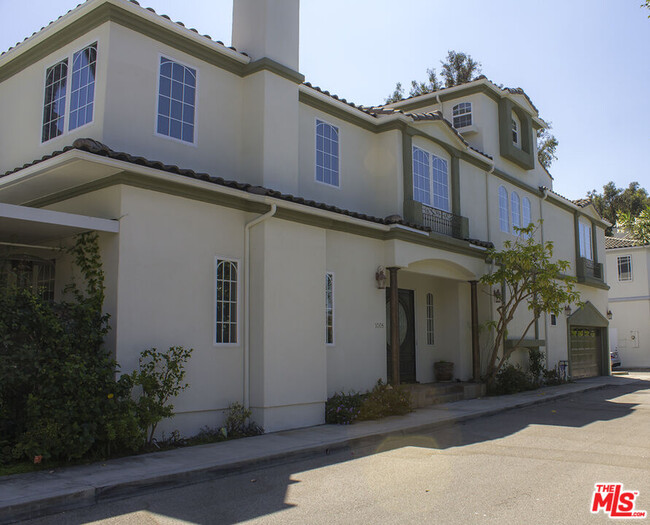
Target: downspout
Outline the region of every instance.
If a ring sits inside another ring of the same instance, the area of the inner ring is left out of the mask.
[[[440,101],[439,93],[436,93],[436,99],[437,103],[440,107],[440,112],[442,115],[443,111],[443,107],[441,99]]]
[[[245,258],[244,262],[245,266],[245,277],[244,281],[245,291],[245,306],[244,323],[245,327],[244,342],[244,361],[243,366],[244,378],[243,392],[244,406],[247,410],[250,405],[250,309],[250,230],[255,226],[274,216],[277,210],[276,203],[271,203],[271,207],[268,212],[252,220],[245,225]]]

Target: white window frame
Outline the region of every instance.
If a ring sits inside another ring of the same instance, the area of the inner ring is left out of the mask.
[[[618,282],[629,282],[633,280],[632,265],[632,255],[623,255],[617,257],[617,266]],[[628,273],[627,278],[622,278],[621,267],[621,262],[626,259],[629,269]]]
[[[507,189],[501,184],[498,189],[498,199],[499,217],[500,231],[506,233],[510,233],[510,228],[509,197]],[[505,204],[505,207],[502,205]]]
[[[241,281],[242,279],[240,259],[216,255],[214,258],[213,273],[213,326],[213,337],[212,339],[214,347],[237,347],[241,345],[241,329],[242,325],[241,321],[242,317],[241,315],[242,297],[241,290],[242,286]],[[217,274],[219,262],[227,262],[235,264],[237,269],[237,280],[236,287],[237,298],[235,311],[237,316],[236,327],[236,342],[217,342],[217,287],[218,281]]]
[[[199,69],[196,65],[192,65],[172,57],[170,54],[166,54],[158,53],[155,70],[156,71],[155,80],[155,103],[154,124],[153,128],[154,136],[166,139],[181,144],[188,146],[198,147],[198,121],[199,117],[198,106],[199,97],[200,73]],[[187,68],[193,69],[196,75],[195,86],[194,117],[194,129],[193,142],[188,142],[178,138],[163,134],[158,132],[158,122],[160,95],[160,79],[161,57]]]
[[[97,79],[99,67],[99,60],[100,38],[93,38],[91,41],[73,50],[65,56],[61,56],[56,60],[46,65],[44,69],[42,86],[43,88],[40,106],[41,110],[40,116],[39,139],[39,144],[50,143],[54,141],[93,124],[95,120],[97,105],[96,106],[97,99],[96,95],[97,91]],[[74,55],[93,45],[96,45],[95,75],[93,97],[93,116],[91,120],[71,130],[69,129],[72,92],[72,73],[74,65]],[[67,65],[65,103],[63,130],[62,134],[43,140],[43,113],[45,109],[45,93],[47,82],[47,74],[49,69],[65,61]]]
[[[591,225],[583,222],[579,222],[579,248],[580,256],[586,259],[594,261],[593,260],[592,233]]]
[[[516,191],[512,191],[510,196],[511,216],[511,222],[512,226],[513,234],[517,234],[515,227],[520,228],[522,227],[521,201],[521,199]]]
[[[473,124],[472,103],[465,101],[466,102],[461,102],[453,106],[452,111],[452,117],[453,127],[457,129],[461,129],[465,127],[471,126]],[[459,126],[456,125],[456,119],[461,119],[469,114],[469,123]]]
[[[336,125],[320,117],[316,117],[314,127],[314,179],[316,183],[321,184],[327,187],[340,189],[342,181],[341,180],[341,132],[339,126]],[[334,184],[319,180],[318,177],[318,126],[320,122],[335,129],[337,134],[338,151],[336,172],[338,177],[338,184]]]
[[[532,220],[532,207],[530,199],[528,197],[524,196],[521,201],[522,208],[522,212],[521,219],[522,227],[527,227],[531,224]]]
[[[521,149],[521,122],[518,116],[513,112],[511,116],[512,126],[512,138],[514,146]]]
[[[426,315],[426,337],[427,345],[433,346],[435,343],[435,332],[434,317],[435,313],[434,298],[433,293],[429,292],[425,295]]]
[[[336,341],[335,334],[335,277],[333,272],[326,272],[325,275],[325,342],[327,346],[334,346]],[[330,311],[331,309],[331,325],[328,323]],[[331,342],[329,339],[328,332],[331,327]],[[331,298],[331,307],[330,309],[329,302]],[[331,282],[331,288],[328,286]]]
[[[449,161],[443,157],[434,154],[418,146],[412,146],[412,184],[415,189],[415,154],[416,150],[420,151],[427,155],[429,160],[428,165],[429,200],[429,202],[424,202],[415,198],[415,192],[413,195],[414,200],[432,208],[451,213],[451,191]],[[434,192],[435,187],[434,176],[434,161],[437,160],[444,162],[446,167],[446,178],[445,185],[447,190],[446,201],[446,208],[437,206],[435,206],[435,198],[436,194]]]

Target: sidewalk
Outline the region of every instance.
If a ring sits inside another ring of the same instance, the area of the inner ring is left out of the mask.
[[[623,382],[637,382],[633,377],[598,377],[578,381],[574,383],[507,396],[491,397],[461,401],[419,409],[405,416],[395,416],[378,421],[360,422],[348,426],[324,425],[224,442],[122,458],[94,464],[4,477],[0,478],[0,523],[7,523],[91,505],[101,502],[212,479],[229,474],[291,460],[299,459],[357,445],[365,444],[391,436],[426,432],[458,422],[498,413],[506,410],[532,405]]]

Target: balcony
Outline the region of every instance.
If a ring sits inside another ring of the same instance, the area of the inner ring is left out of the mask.
[[[409,200],[405,202],[404,213],[406,220],[425,227],[430,228],[432,232],[460,239],[466,239],[469,235],[469,228],[468,219],[464,217],[428,206],[417,201]]]
[[[576,270],[576,275],[578,282],[590,284],[604,284],[604,279],[603,264],[596,262],[586,258],[580,257],[577,259]]]

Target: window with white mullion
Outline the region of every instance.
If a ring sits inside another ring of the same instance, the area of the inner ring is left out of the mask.
[[[433,188],[433,206],[438,209],[449,212],[450,212],[447,162],[445,160],[435,156],[432,156]]]
[[[68,64],[68,60],[66,59],[47,69],[46,74],[42,138],[42,142],[47,141],[64,133],[66,102],[66,95]]]
[[[320,120],[316,120],[316,181],[338,187],[339,185],[339,130],[337,127]]]
[[[334,278],[333,274],[328,272],[325,277],[326,291],[326,344],[334,344],[334,331],[333,333],[334,325]]]
[[[434,310],[433,293],[427,293],[426,298],[426,327],[427,345],[434,345]]]
[[[519,130],[520,126],[518,119],[513,112],[512,118],[511,116],[512,128],[512,138],[513,142],[516,147],[521,147],[520,144],[520,134]]]
[[[413,183],[414,200],[427,205],[431,205],[430,172],[430,159],[428,153],[418,148],[413,148]]]
[[[73,59],[70,113],[70,117],[69,130],[74,129],[92,121],[93,115],[96,64],[97,52],[97,44],[95,43],[74,54]]]
[[[591,240],[591,226],[587,224],[580,222],[579,225],[579,240],[580,256],[589,260],[593,260],[593,256]]]
[[[195,114],[197,79],[197,74],[195,69],[183,65],[165,57],[161,57],[159,71],[159,84],[157,125],[156,129],[157,133],[189,143],[195,143]]]
[[[238,339],[238,323],[237,318],[238,292],[237,288],[238,280],[238,271],[237,262],[221,259],[216,259],[216,299],[215,344],[230,344],[237,343]]]
[[[530,200],[525,196],[522,200],[522,227],[528,227],[531,222],[531,204]]]
[[[506,233],[510,231],[509,222],[508,195],[507,191],[504,186],[500,186],[498,191],[499,197],[499,208],[500,230]]]
[[[460,128],[472,125],[471,103],[467,102],[463,102],[458,104],[453,107],[453,124],[454,128]]]
[[[618,281],[632,281],[632,274],[631,255],[626,255],[624,256],[620,256],[617,258],[618,274]]]
[[[521,220],[520,199],[518,194],[513,191],[511,195],[511,209],[513,232],[515,232],[514,228],[521,228]]]

